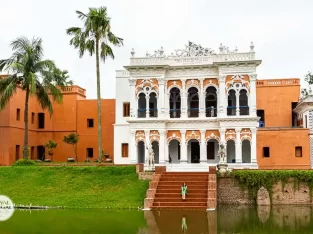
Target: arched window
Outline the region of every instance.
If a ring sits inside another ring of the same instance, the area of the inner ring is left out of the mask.
[[[240,115],[249,115],[249,111],[248,100],[247,91],[245,89],[241,89],[243,90],[240,90],[239,95],[239,103]]]
[[[236,115],[236,94],[235,90],[232,90],[232,89],[228,91],[228,100],[227,115],[230,116]]]
[[[206,106],[206,117],[216,117],[217,115],[217,91],[215,87],[214,87],[211,86],[206,89],[205,108]]]
[[[145,118],[146,116],[146,95],[144,93],[140,93],[139,95],[138,102],[138,118]]]
[[[198,89],[194,87],[190,88],[189,87],[188,94],[188,117],[199,117],[199,102]]]
[[[149,111],[150,117],[157,117],[158,115],[157,100],[156,94],[153,91],[151,94],[150,92],[149,99]]]
[[[170,110],[170,118],[180,118],[181,114],[181,100],[180,91],[179,89],[175,87],[170,90],[169,104]]]

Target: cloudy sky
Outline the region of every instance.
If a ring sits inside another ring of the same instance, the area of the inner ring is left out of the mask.
[[[88,55],[80,59],[75,49],[69,46],[70,37],[65,34],[66,28],[81,25],[80,20],[76,17],[75,10],[87,12],[89,7],[107,6],[109,15],[112,19],[112,31],[118,36],[124,38],[124,46],[115,50],[116,59],[101,65],[102,98],[115,98],[115,70],[120,69],[129,62],[131,48],[135,49],[137,56],[144,56],[147,50],[151,52],[163,46],[167,54],[176,49],[182,49],[189,40],[218,51],[219,43],[233,48],[238,47],[239,51],[248,51],[251,40],[255,45],[256,57],[263,60],[258,70],[258,78],[302,78],[309,70],[313,72],[313,0],[217,0],[81,0],[49,0],[1,0],[0,23],[0,58],[10,57],[11,51],[9,44],[15,38],[22,35],[29,37],[37,36],[42,38],[45,51],[45,57],[54,60],[60,68],[69,70],[72,79],[80,86],[87,89],[87,98],[96,98],[95,58]]]

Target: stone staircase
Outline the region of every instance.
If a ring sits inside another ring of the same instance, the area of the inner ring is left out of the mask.
[[[147,192],[147,197],[145,200],[145,209],[216,209],[216,175],[214,169],[214,173],[202,172],[163,172],[154,175],[149,188]],[[187,183],[186,184],[188,188],[188,192],[185,200],[182,200],[180,191],[183,183]]]

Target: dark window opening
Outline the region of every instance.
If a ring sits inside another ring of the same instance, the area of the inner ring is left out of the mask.
[[[42,161],[46,160],[45,159],[45,147],[43,146],[37,146],[37,158]]]
[[[291,109],[292,121],[292,125],[290,126],[295,127],[299,124],[296,123],[298,122],[297,117],[297,115],[294,111],[293,113],[293,109],[295,109],[298,103],[296,102],[292,102],[291,105]]]
[[[263,147],[263,157],[270,157],[270,148],[268,147]]]
[[[21,109],[17,108],[16,113],[16,120],[19,121],[20,119],[20,110]]]
[[[128,144],[126,143],[122,143],[122,157],[128,157]]]
[[[130,103],[123,103],[123,117],[129,117],[130,115]]]
[[[93,128],[94,126],[94,119],[87,119],[87,127],[89,128]]]
[[[298,157],[302,157],[302,146],[296,146],[295,149],[295,156]]]
[[[214,160],[215,158],[215,146],[214,142],[207,142],[207,159],[210,160]]]
[[[33,161],[34,157],[35,147],[33,145],[31,148],[31,155],[30,156]]]
[[[180,160],[181,155],[180,157],[180,152],[181,146],[180,148],[180,143],[178,143],[178,160]]]
[[[31,124],[34,124],[35,114],[33,111],[31,114]]]
[[[264,110],[257,110],[257,116],[260,117],[259,123],[259,127],[265,127],[265,115]]]
[[[87,148],[87,157],[92,158],[93,156],[93,148]]]
[[[44,129],[45,125],[45,114],[43,113],[38,113],[38,128],[40,129]]]
[[[15,159],[16,161],[19,160],[20,156],[20,145],[16,145],[15,155]]]

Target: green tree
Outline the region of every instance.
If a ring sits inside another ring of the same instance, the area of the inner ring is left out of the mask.
[[[301,90],[302,98],[304,98],[308,96],[309,94],[311,95],[312,90],[310,86],[311,85],[313,84],[313,75],[310,71],[305,75],[304,79],[306,83],[307,81],[307,83],[309,87],[302,88]]]
[[[39,38],[34,38],[30,40],[24,37],[21,37],[11,42],[11,45],[13,53],[11,57],[4,60],[0,60],[0,71],[7,71],[9,75],[5,78],[0,80],[0,111],[4,108],[16,91],[18,87],[25,91],[25,100],[24,121],[25,127],[24,140],[23,155],[24,159],[28,159],[28,118],[29,98],[32,96],[36,97],[43,110],[47,109],[51,116],[53,112],[52,103],[49,96],[50,94],[54,102],[61,103],[63,100],[63,96],[58,86],[65,87],[68,83],[67,78],[61,79],[56,79],[55,72],[58,71],[53,61],[49,60],[43,60],[43,53],[42,40]]]
[[[77,144],[79,140],[79,135],[75,133],[72,133],[67,136],[64,136],[63,141],[64,143],[72,145],[74,149],[76,160],[78,163],[77,148]]]
[[[107,7],[101,7],[99,8],[89,8],[89,12],[86,14],[80,11],[76,11],[79,19],[83,21],[83,28],[77,27],[73,27],[66,30],[67,34],[71,36],[70,45],[73,45],[79,52],[79,58],[83,57],[84,53],[87,51],[92,57],[95,53],[96,59],[96,66],[97,88],[97,100],[98,122],[98,157],[100,162],[102,159],[102,136],[101,113],[101,103],[100,80],[100,58],[104,63],[109,56],[114,60],[114,55],[111,46],[119,46],[123,45],[123,39],[116,36],[111,32],[111,28],[110,19],[107,14]]]

